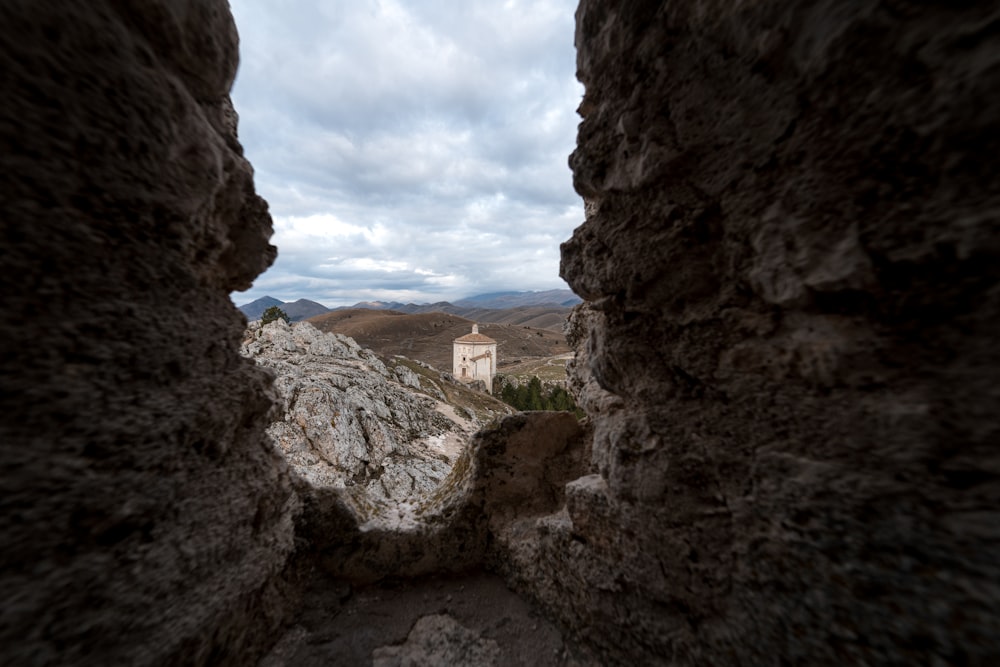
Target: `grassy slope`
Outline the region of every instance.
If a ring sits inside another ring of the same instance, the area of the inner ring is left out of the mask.
[[[497,310],[489,309],[471,309],[460,314],[465,318],[479,322],[488,322],[526,326],[534,328],[551,330],[557,333],[561,333],[570,309],[539,306]]]
[[[529,381],[531,377],[536,376],[544,383],[559,382],[566,382],[566,366],[567,358],[561,356],[530,360],[499,369],[501,374],[517,378],[521,381]]]

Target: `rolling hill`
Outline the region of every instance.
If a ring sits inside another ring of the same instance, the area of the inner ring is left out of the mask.
[[[268,308],[275,306],[282,307],[284,302],[269,296],[265,296],[249,303],[237,307],[247,318],[250,321],[261,319],[264,311]]]
[[[561,334],[571,308],[559,306],[528,306],[524,307],[501,309],[471,308],[456,308],[450,313],[478,323],[493,323],[526,326],[533,328],[550,330]]]
[[[321,304],[307,299],[298,299],[297,301],[285,303],[282,308],[292,322],[299,321],[328,312],[330,310]]]
[[[237,307],[246,316],[249,321],[260,319],[267,308],[274,306],[281,308],[292,322],[300,321],[329,311],[330,309],[316,302],[306,299],[299,299],[293,302],[283,302],[270,296],[266,296],[251,302]]]
[[[469,307],[493,309],[506,309],[542,305],[554,305],[570,307],[579,303],[583,300],[570,290],[566,289],[556,289],[558,290],[515,292],[511,291],[490,293],[477,295],[456,301],[454,305],[461,307]]]
[[[514,324],[549,330],[560,333],[572,307],[557,305],[540,305],[501,309],[495,309],[476,306],[458,306],[445,301],[432,304],[395,304],[395,308],[386,308],[386,304],[378,302],[363,302],[352,308],[343,308],[335,310],[376,310],[382,312],[394,312],[400,314],[413,314],[446,313],[476,322],[487,323]]]
[[[451,312],[444,309],[487,309],[498,310],[536,306],[559,307],[570,308],[583,300],[569,289],[542,291],[503,291],[476,295],[457,300],[453,303],[445,301],[428,304],[419,304],[395,302],[369,301],[356,303],[349,308],[392,310],[406,313],[440,311]]]
[[[359,308],[335,310],[306,320],[321,331],[340,333],[354,338],[361,346],[369,348],[384,356],[401,355],[428,363],[442,371],[450,371],[452,366],[452,342],[456,338],[470,332],[473,320],[446,313],[438,312],[408,314],[389,310],[376,310]],[[505,366],[530,360],[568,353],[570,349],[562,333],[519,324],[478,321],[480,332],[496,340],[498,344],[498,369],[502,372]]]
[[[270,296],[266,296],[238,307],[250,321],[259,319],[268,307],[278,306],[287,314],[292,322],[304,320],[330,312],[361,309],[410,314],[446,313],[480,323],[493,323],[526,326],[561,333],[572,306],[581,300],[568,290],[551,290],[543,292],[500,292],[477,295],[452,303],[445,301],[428,304],[406,304],[395,302],[360,302],[351,307],[331,309],[314,301],[302,299],[292,302],[283,302]]]

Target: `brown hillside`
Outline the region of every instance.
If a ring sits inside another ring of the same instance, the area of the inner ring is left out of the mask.
[[[501,309],[466,309],[462,311],[457,311],[453,313],[479,323],[487,322],[528,326],[533,328],[548,329],[561,334],[571,309],[567,307],[549,306],[528,306],[524,307]]]
[[[451,371],[453,340],[471,331],[472,321],[458,316],[437,312],[431,313],[407,314],[385,310],[345,309],[323,314],[306,320],[322,331],[340,333],[354,338],[359,344],[385,356],[397,354],[426,362],[443,371]],[[553,356],[571,351],[561,333],[519,325],[480,322],[479,331],[498,342],[499,367],[526,360]]]

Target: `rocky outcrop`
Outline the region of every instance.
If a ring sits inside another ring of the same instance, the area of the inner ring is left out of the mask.
[[[264,434],[272,397],[268,376],[237,353],[245,322],[229,301],[229,291],[243,289],[275,258],[267,206],[254,192],[251,167],[243,158],[228,92],[237,67],[237,36],[226,1],[62,2],[16,0],[0,5],[0,208],[0,293],[4,294],[0,366],[0,584],[6,600],[0,608],[0,662],[12,665],[84,665],[245,664],[267,647],[288,606],[280,574],[293,547],[293,496],[287,468]]]
[[[615,663],[734,664],[991,663],[1000,652],[1000,550],[992,527],[1000,518],[997,369],[1000,319],[996,172],[1000,113],[1000,7],[995,2],[958,6],[848,2],[609,2],[582,0],[577,15],[578,69],[586,89],[577,149],[571,159],[576,188],[587,201],[588,219],[563,246],[562,275],[587,301],[571,324],[578,352],[572,381],[594,427],[592,462],[597,473],[568,484],[566,510],[520,538],[535,549],[531,567],[512,565],[518,582]]]
[[[296,533],[310,552],[308,558],[330,575],[359,584],[368,584],[390,577],[413,577],[443,572],[461,572],[488,563],[495,569],[504,570],[512,552],[521,550],[514,540],[538,519],[558,510],[564,502],[566,483],[586,473],[586,431],[571,413],[535,412],[505,416],[496,426],[478,431],[464,447],[445,478],[433,489],[398,503],[374,503],[334,485],[299,484],[304,509]]]
[[[420,377],[403,364],[388,367],[378,356],[343,335],[322,333],[306,322],[289,325],[280,319],[265,326],[256,321],[249,326],[240,352],[274,373],[280,408],[268,431],[296,474],[311,487],[347,490],[361,522],[374,521],[394,524],[410,520],[410,510],[420,498],[429,494],[439,485],[481,424],[475,418],[422,392]]]

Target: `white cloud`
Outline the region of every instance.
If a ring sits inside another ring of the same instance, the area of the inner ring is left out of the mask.
[[[234,296],[241,303],[268,294],[282,299],[309,298],[331,305],[409,294],[404,300],[435,301],[502,289],[546,289],[564,286],[558,275],[558,246],[583,219],[582,203],[572,189],[567,159],[574,145],[581,86],[574,79],[573,20],[575,0],[525,2],[413,0],[363,0],[333,3],[322,0],[231,0],[240,35],[242,62],[232,97],[241,116],[240,137],[256,170],[257,189],[270,203],[280,257],[248,292]]]

